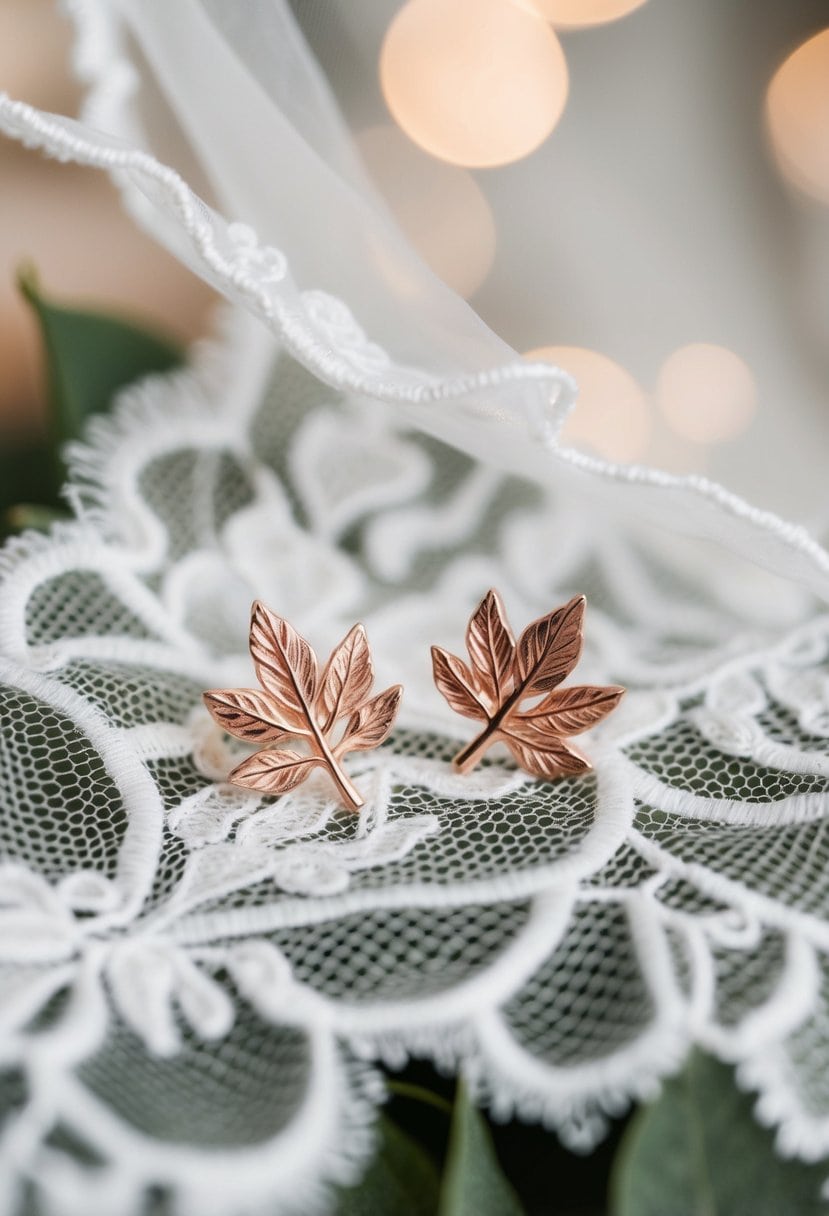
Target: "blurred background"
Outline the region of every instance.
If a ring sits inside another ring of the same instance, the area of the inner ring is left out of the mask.
[[[293,0],[292,7],[330,81],[373,179],[422,256],[519,352],[559,362],[580,381],[580,403],[564,438],[610,459],[709,475],[757,502],[823,530],[829,522],[824,470],[829,418],[829,0],[373,0],[350,0],[346,23],[341,0]],[[121,212],[115,192],[100,174],[48,162],[6,141],[0,145],[0,441],[8,444],[43,427],[44,392],[34,328],[13,287],[16,268],[32,260],[48,293],[123,310],[183,341],[210,329],[211,291],[144,237]],[[68,67],[69,27],[52,0],[0,0],[0,89],[49,110],[74,114],[80,98]]]
[[[117,192],[102,173],[47,160],[0,136],[0,444],[8,448],[40,433],[46,421],[46,387],[35,324],[16,287],[16,274],[23,263],[35,265],[45,291],[53,295],[127,313],[183,342],[209,329],[213,296],[209,289],[146,236],[123,214]],[[69,67],[72,29],[57,0],[0,0],[0,90],[46,110],[76,115],[82,95]]]

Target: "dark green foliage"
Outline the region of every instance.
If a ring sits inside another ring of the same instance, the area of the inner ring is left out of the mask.
[[[65,442],[80,437],[89,418],[108,409],[119,389],[148,374],[168,371],[181,363],[182,353],[165,339],[122,320],[99,312],[66,308],[43,296],[33,269],[22,270],[17,283],[32,309],[42,338],[49,395],[48,434],[43,441],[22,446],[7,446],[0,454],[0,510],[4,535],[28,528],[46,528],[65,513],[60,507],[60,490],[66,475],[60,452]]]
[[[754,1098],[738,1089],[731,1070],[712,1058],[695,1051],[680,1074],[666,1083],[659,1098],[635,1116],[621,1145],[612,1180],[611,1216],[827,1216],[829,1206],[820,1199],[820,1188],[827,1175],[827,1165],[809,1165],[781,1158],[775,1151],[772,1132],[756,1123],[752,1110]]]

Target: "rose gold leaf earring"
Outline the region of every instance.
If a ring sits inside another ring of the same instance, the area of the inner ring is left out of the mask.
[[[585,596],[576,596],[563,606],[527,626],[516,644],[498,592],[490,589],[470,619],[465,638],[471,665],[437,646],[432,647],[433,672],[436,686],[454,711],[485,724],[475,739],[455,756],[453,764],[462,774],[472,769],[491,745],[499,740],[508,747],[519,766],[532,775],[549,779],[582,773],[592,768],[588,758],[565,740],[593,726],[614,710],[625,691],[622,687],[582,685],[559,689],[558,685],[574,670],[582,651]],[[527,709],[520,706],[531,698],[535,699]]]
[[[252,606],[249,644],[256,674],[262,688],[211,690],[202,694],[213,719],[228,733],[246,742],[265,746],[234,768],[227,779],[232,783],[268,794],[283,794],[300,784],[317,767],[327,772],[345,806],[356,813],[365,803],[341,766],[343,755],[354,750],[372,750],[387,738],[399,708],[403,688],[398,684],[369,699],[375,675],[364,626],[356,624],[332,653],[320,677],[316,655],[307,641],[287,622],[258,601]],[[302,752],[277,746],[288,740],[298,740],[304,748]]]

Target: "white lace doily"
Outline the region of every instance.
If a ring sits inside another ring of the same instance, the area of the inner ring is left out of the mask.
[[[829,1152],[829,1093],[815,1064],[829,1027],[823,1014],[829,645],[825,618],[738,651],[733,612],[700,601],[693,633],[675,637],[687,583],[621,536],[561,545],[574,523],[554,497],[479,469],[449,449],[392,428],[373,403],[340,397],[279,353],[261,394],[242,402],[238,369],[251,366],[244,325],[234,329],[223,366],[212,351],[198,369],[137,388],[72,456],[77,523],[7,551],[2,586],[4,845],[1,924],[5,1066],[21,1080],[3,1148],[8,1169],[48,1191],[49,1212],[136,1211],[145,1185],[172,1186],[182,1212],[272,1210],[276,1201],[310,1212],[321,1181],[347,1177],[370,1147],[364,1128],[383,1092],[365,1061],[403,1062],[411,1051],[463,1070],[496,1114],[542,1119],[578,1149],[600,1137],[605,1116],[648,1094],[695,1040],[741,1065],[743,1079],[762,1090],[761,1115],[780,1124],[781,1147],[809,1156]],[[407,699],[391,744],[350,764],[368,804],[360,818],[340,810],[314,780],[275,801],[225,785],[230,745],[200,705],[204,687],[248,682],[247,609],[254,593],[277,605],[325,649],[354,618],[365,620],[382,678],[404,678]],[[628,683],[626,702],[590,742],[596,776],[543,784],[496,760],[461,778],[448,765],[459,728],[429,682],[428,641],[456,644],[469,607],[490,582],[506,588],[514,618],[527,617],[579,588],[590,593],[586,676]],[[618,614],[634,584],[665,625],[624,624]]]
[[[141,384],[71,452],[70,496],[77,522],[8,546],[1,562],[0,637],[3,862],[0,887],[1,1027],[8,1113],[0,1143],[0,1210],[83,1216],[140,1213],[159,1187],[182,1216],[324,1211],[331,1183],[356,1177],[371,1150],[371,1121],[384,1089],[372,1061],[396,1065],[415,1053],[462,1072],[496,1115],[542,1120],[575,1149],[588,1149],[632,1099],[648,1097],[694,1042],[737,1064],[783,1151],[814,1159],[829,1154],[829,1018],[826,1013],[829,624],[801,585],[823,590],[828,556],[802,533],[701,482],[601,466],[554,448],[545,395],[563,376],[524,364],[450,380],[402,366],[366,338],[342,301],[294,286],[281,253],[203,210],[180,179],[143,153],[2,100],[0,124],[55,153],[120,168],[155,199],[204,273],[269,323],[274,339],[240,309],[191,370]],[[250,682],[245,632],[251,598],[266,600],[325,652],[357,618],[367,625],[381,685],[404,682],[403,711],[389,744],[348,761],[367,804],[359,818],[340,810],[314,779],[276,801],[226,785],[233,747],[202,708],[202,689]],[[589,596],[584,680],[628,685],[624,704],[589,740],[594,776],[536,783],[496,756],[464,778],[447,763],[465,729],[430,684],[429,644],[457,648],[470,610],[487,586],[500,587],[516,626],[580,591]],[[479,464],[440,439],[492,457]]]

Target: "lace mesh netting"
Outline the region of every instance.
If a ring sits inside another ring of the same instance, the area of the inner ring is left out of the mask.
[[[278,4],[247,0],[229,60],[220,62],[223,5],[70,0],[81,25],[78,62],[93,87],[86,127],[0,98],[0,128],[55,155],[112,171],[135,212],[188,263],[238,304],[222,337],[185,372],[139,385],[70,452],[72,523],[7,546],[0,571],[0,834],[0,1088],[5,1116],[0,1144],[0,1211],[48,1216],[268,1216],[325,1212],[335,1183],[357,1177],[372,1151],[371,1125],[384,1092],[375,1061],[397,1066],[416,1053],[462,1073],[496,1116],[541,1120],[575,1149],[590,1149],[613,1114],[650,1095],[695,1042],[736,1064],[784,1153],[829,1156],[826,842],[829,720],[829,624],[810,592],[826,596],[828,555],[804,534],[707,483],[599,464],[554,442],[575,387],[558,369],[520,362],[419,266],[360,190],[339,125]],[[327,653],[357,618],[366,623],[381,686],[405,684],[402,717],[387,745],[346,762],[367,803],[359,817],[343,812],[315,777],[277,801],[226,784],[240,752],[203,710],[202,689],[251,683],[246,637],[250,600],[260,596]],[[581,591],[590,599],[581,679],[629,686],[621,708],[586,740],[595,773],[550,784],[529,779],[495,750],[466,778],[450,769],[465,724],[450,714],[430,682],[429,645],[459,649],[468,612],[490,585],[501,589],[516,627]],[[179,175],[133,144],[152,141],[153,108],[129,97],[150,59],[167,87],[175,79],[181,131],[167,118],[161,139],[187,130],[223,211],[259,223],[265,240],[200,201]],[[238,72],[263,15],[273,36],[292,95],[274,115]],[[319,221],[293,232],[309,289],[300,290],[270,239],[303,197]],[[237,149],[240,112],[267,143],[281,189],[270,192]],[[369,341],[343,301],[316,288],[337,286],[394,354]],[[147,55],[125,59],[122,19]],[[204,130],[212,104],[225,105],[221,125]]]
[[[733,611],[697,594],[697,631],[676,632],[687,577],[659,560],[633,530],[539,561],[541,538],[564,535],[569,508],[554,492],[482,469],[448,448],[393,424],[367,400],[332,391],[279,351],[243,424],[231,389],[247,323],[237,317],[216,349],[202,353],[194,369],[139,386],[70,453],[76,522],[7,549],[2,582],[4,841],[0,919],[9,1115],[3,1148],[9,1192],[47,1212],[138,1212],[162,1194],[182,1213],[325,1210],[330,1183],[355,1176],[370,1149],[371,1112],[383,1093],[371,1060],[398,1066],[413,1052],[461,1070],[496,1115],[541,1119],[578,1150],[592,1146],[610,1114],[649,1094],[695,1040],[737,1063],[786,1150],[812,1157],[829,1152],[829,1095],[814,1064],[829,1048],[822,979],[825,938],[827,622],[755,629],[735,648]],[[237,745],[220,732],[200,705],[204,687],[249,682],[245,623],[254,593],[301,623],[322,651],[357,617],[365,621],[381,675],[406,681],[403,717],[388,744],[349,762],[368,804],[359,817],[337,808],[322,780],[272,800],[225,784]],[[624,706],[589,740],[596,773],[551,784],[529,780],[496,751],[466,778],[448,764],[464,725],[446,712],[430,684],[426,641],[456,644],[475,597],[490,584],[504,587],[514,619],[524,619],[590,583],[586,673],[630,685]],[[625,579],[646,551],[668,623],[637,621]],[[364,460],[332,459],[359,435]]]

